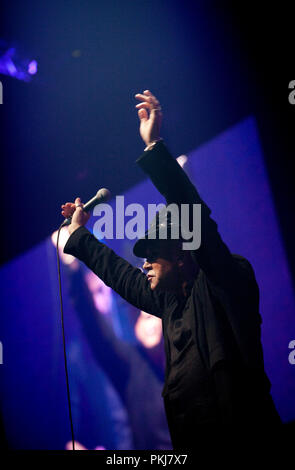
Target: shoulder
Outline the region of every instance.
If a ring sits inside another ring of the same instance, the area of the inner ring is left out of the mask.
[[[241,255],[237,254],[231,254],[233,258],[237,264],[240,268],[242,270],[251,278],[255,280],[256,280],[255,275],[254,269],[252,265],[248,259]]]
[[[256,279],[254,268],[248,259],[241,255],[237,254],[231,254],[233,262],[233,274],[231,278],[231,282],[227,289],[213,282],[206,275],[202,270],[197,280],[198,284],[206,283],[214,293],[218,293],[223,296],[225,292],[234,298],[242,299],[246,304],[249,301],[255,301],[256,304],[259,300],[259,288]]]
[[[236,254],[232,254],[233,259],[234,259],[237,266],[237,294],[245,294],[241,297],[243,297],[245,301],[250,298],[256,302],[259,302],[259,287],[256,278],[255,272],[253,267],[249,260],[243,256]]]

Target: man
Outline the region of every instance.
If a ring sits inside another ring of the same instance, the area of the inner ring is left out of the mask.
[[[172,158],[160,136],[160,128],[162,116],[159,101],[147,90],[135,96],[140,102],[137,106],[140,123],[140,134],[146,145],[144,153],[137,161],[169,204],[201,204],[201,246],[193,251],[183,250],[181,240],[174,240],[171,235],[174,222],[168,219],[164,222],[158,217],[144,238],[137,241],[133,250],[137,256],[146,258],[143,268],[148,272],[146,276],[99,242],[83,226],[90,217],[83,212],[81,201],[77,198],[74,205],[70,203],[62,206],[64,217],[74,214],[69,229],[71,234],[64,251],[78,257],[104,281],[128,301],[140,309],[162,318],[166,357],[166,374],[163,394],[168,424],[174,449],[186,448],[195,449],[201,438],[205,440],[242,433],[248,440],[281,424],[270,395],[270,383],[264,371],[263,355],[260,337],[259,291],[251,265],[245,258],[231,254],[219,235],[216,224],[210,217],[210,211],[178,163]],[[170,240],[159,240],[160,226],[166,223]],[[151,240],[151,233],[155,234],[155,239]]]

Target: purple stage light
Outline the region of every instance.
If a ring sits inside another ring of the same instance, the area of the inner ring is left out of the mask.
[[[17,51],[16,47],[11,47],[4,42],[0,40],[0,74],[11,76],[15,78],[23,81],[27,81],[31,80],[31,76],[37,74],[37,60],[31,60],[23,59],[21,55]]]
[[[29,63],[28,68],[28,73],[31,75],[33,75],[37,73],[37,61],[35,60],[33,60]]]

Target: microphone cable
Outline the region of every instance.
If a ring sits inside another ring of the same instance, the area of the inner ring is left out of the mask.
[[[69,415],[70,424],[71,432],[72,446],[72,450],[75,450],[74,427],[73,426],[72,414],[70,394],[69,380],[67,363],[66,348],[64,321],[63,302],[62,297],[61,274],[60,266],[59,249],[58,250],[59,244],[59,238],[61,229],[64,225],[62,223],[58,230],[56,247],[57,261],[58,278],[59,288],[60,307],[61,313],[62,339],[63,337],[63,347],[64,363],[66,380],[67,396]]]

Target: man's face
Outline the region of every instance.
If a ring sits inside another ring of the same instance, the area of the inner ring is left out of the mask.
[[[143,265],[143,269],[147,271],[147,277],[152,290],[173,290],[179,287],[180,282],[179,271],[179,264],[177,254],[177,250],[173,249],[173,245],[167,244],[155,243],[147,248],[147,257],[145,262]]]

